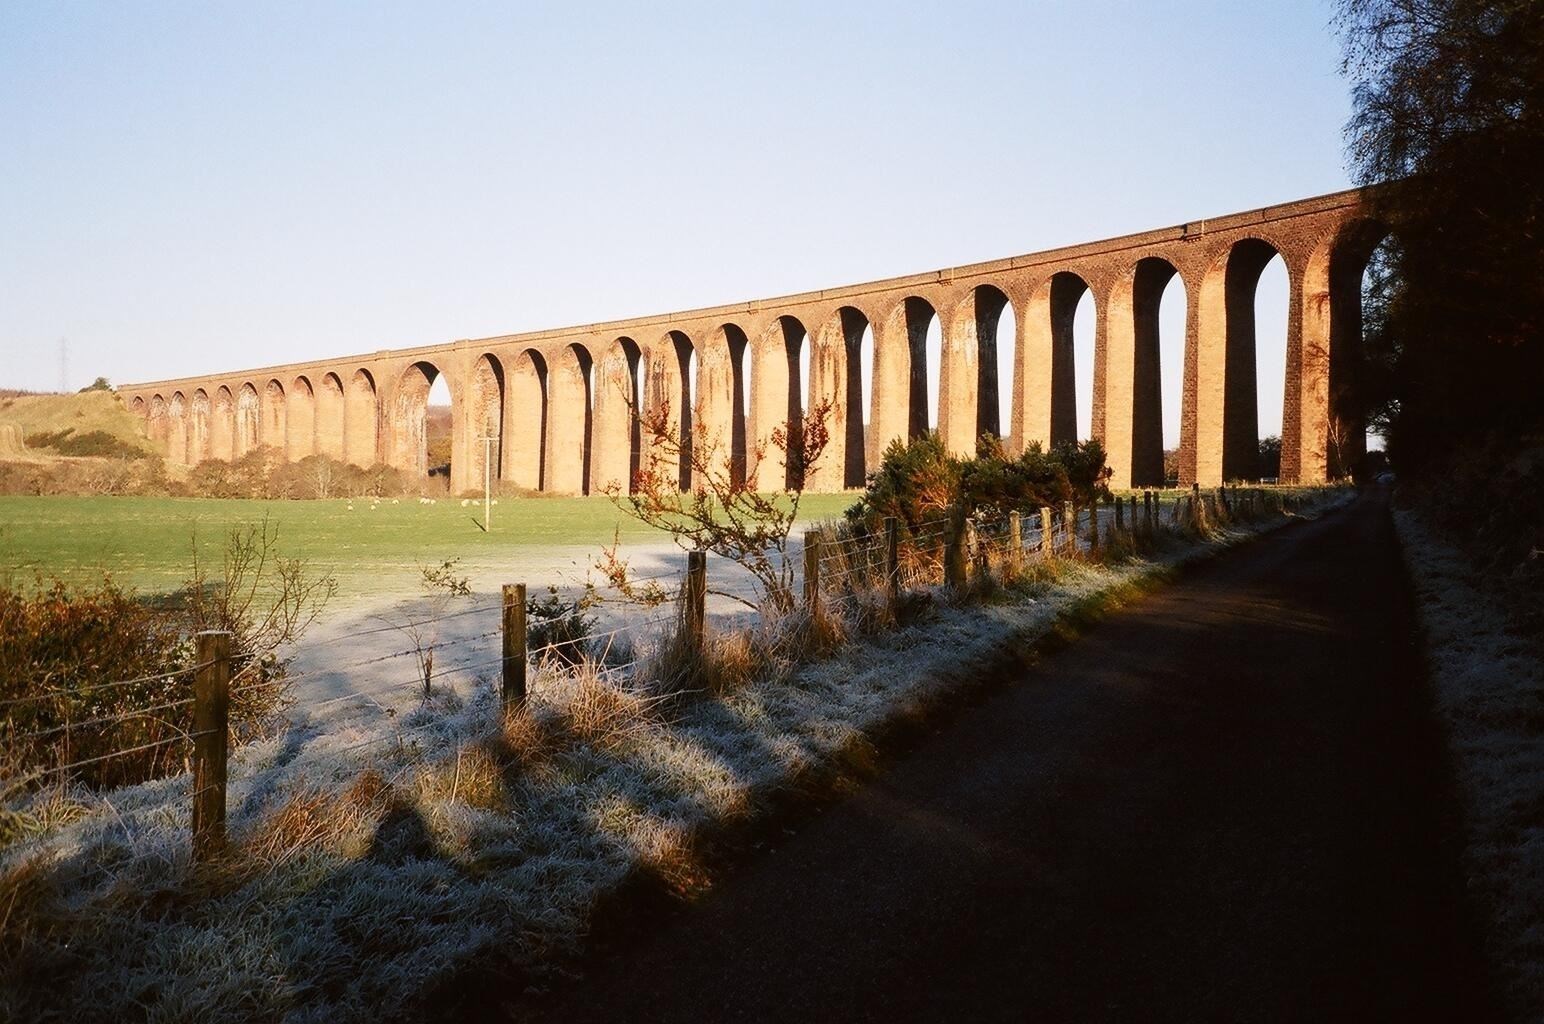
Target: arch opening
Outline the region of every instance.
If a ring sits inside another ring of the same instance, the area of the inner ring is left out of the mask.
[[[261,446],[273,449],[281,459],[287,454],[288,436],[287,396],[284,385],[278,379],[270,379],[264,387],[261,399],[260,424],[258,430],[258,442]]]
[[[1388,299],[1394,242],[1385,224],[1369,219],[1359,219],[1341,226],[1330,253],[1329,290],[1331,334],[1328,366],[1327,415],[1325,453],[1326,473],[1331,480],[1354,475],[1364,468],[1368,451],[1382,446],[1382,438],[1368,418],[1368,388],[1374,384],[1369,375],[1368,325],[1380,317]]]
[[[1052,276],[1049,287],[1049,310],[1051,323],[1049,444],[1054,445],[1078,440],[1080,429],[1091,423],[1092,359],[1086,358],[1089,400],[1079,407],[1080,378],[1078,374],[1078,342],[1080,311],[1085,326],[1091,318],[1087,314],[1089,307],[1082,305],[1089,288],[1085,280],[1075,273],[1063,271]],[[1087,345],[1091,355],[1092,340]],[[1086,409],[1089,414],[1085,417],[1081,412]]]
[[[534,349],[527,349],[517,357],[509,373],[506,424],[510,438],[504,446],[508,477],[515,486],[528,490],[546,490],[546,444],[548,416],[548,369],[544,357]]]
[[[804,484],[804,468],[793,455],[803,448],[803,421],[805,412],[808,407],[810,344],[808,332],[802,322],[795,317],[784,315],[779,320],[785,353],[788,386],[785,398],[784,415],[787,443],[784,461],[784,486],[791,490],[803,489]]]
[[[344,458],[350,463],[363,468],[372,467],[381,461],[380,444],[380,415],[379,398],[375,380],[368,370],[361,368],[353,373],[349,380],[344,403]]]
[[[543,489],[558,493],[589,494],[592,456],[591,438],[593,409],[591,391],[593,360],[586,347],[576,343],[567,346],[558,354],[548,381],[547,446],[549,450],[545,462]]]
[[[189,463],[195,465],[209,458],[211,441],[210,430],[210,420],[211,402],[206,389],[200,388],[194,391],[190,404],[189,433]]]
[[[641,464],[641,429],[639,416],[643,392],[641,347],[631,338],[619,337],[608,346],[593,368],[590,488],[591,492],[615,490],[620,493],[632,493]]]
[[[1085,288],[1079,297],[1073,313],[1072,333],[1073,339],[1073,375],[1075,383],[1076,439],[1082,442],[1093,437],[1094,394],[1096,359],[1097,308],[1092,289]]]
[[[902,305],[909,357],[908,422],[907,437],[914,438],[937,428],[939,392],[941,376],[942,340],[941,325],[935,309],[928,301],[919,297],[907,297]]]
[[[188,451],[189,433],[187,415],[187,402],[182,391],[176,391],[167,406],[168,435],[168,452],[170,461],[185,465],[189,464]]]
[[[1138,487],[1163,485],[1172,477],[1177,484],[1177,464],[1168,453],[1177,452],[1179,425],[1178,410],[1183,387],[1184,284],[1173,263],[1158,257],[1140,259],[1133,271],[1132,288],[1133,348],[1131,484]],[[1179,324],[1177,334],[1172,321],[1176,288],[1178,293]]]
[[[294,379],[288,391],[286,446],[286,457],[293,462],[316,454],[316,410],[314,389],[308,377],[300,375]]]
[[[1010,335],[1005,346],[1000,336],[1001,322],[1005,310],[1011,310],[1011,304],[1003,291],[992,285],[980,285],[973,290],[971,303],[974,319],[976,382],[976,407],[974,411],[974,440],[988,434],[1001,438],[1003,433],[1002,425],[1010,421],[1011,409],[1005,412],[1000,398],[1006,393],[1011,400],[1011,385],[1005,387],[1003,381],[1012,382],[1012,366],[1005,374],[999,362],[999,348],[1007,348],[1011,354],[1013,341]]]
[[[260,402],[256,387],[248,381],[242,385],[236,400],[235,450],[234,457],[239,458],[254,450],[261,442],[260,424],[261,420]]]
[[[470,480],[474,486],[481,486],[487,478],[496,487],[503,476],[504,417],[505,397],[504,374],[501,364],[493,354],[485,353],[478,359],[473,368],[470,385],[469,414],[472,420],[467,441],[471,449],[471,463],[475,471]]]
[[[677,466],[678,488],[684,492],[692,489],[692,462],[694,455],[694,438],[697,420],[695,414],[695,348],[687,335],[679,331],[671,331],[666,334],[664,358],[668,361],[669,393],[665,400],[675,403],[676,411],[672,426],[679,431],[680,453]]]
[[[1003,439],[1012,435],[1011,424],[1015,423],[1014,412],[1016,401],[1021,400],[1015,395],[1019,385],[1017,376],[1018,342],[1017,315],[1012,301],[1004,295],[993,327],[994,375],[992,383],[996,396],[995,410],[996,422],[991,425],[991,431]],[[989,404],[986,397],[979,400]]]
[[[169,446],[169,429],[167,403],[164,397],[156,393],[151,399],[147,416],[147,431],[150,438],[164,446]]]
[[[420,361],[412,364],[405,370],[398,382],[390,423],[393,463],[412,479],[435,481],[443,491],[448,492],[454,455],[452,448],[452,398],[446,378],[432,362]]]
[[[317,453],[333,459],[344,459],[344,406],[342,381],[336,373],[328,372],[323,375],[316,395],[315,432]]]
[[[729,391],[727,407],[727,436],[719,441],[728,444],[728,465],[731,483],[735,486],[742,486],[747,480],[749,449],[749,415],[751,386],[749,338],[742,328],[732,323],[725,323],[720,330],[724,350],[721,354],[728,357],[728,379],[723,382]]]
[[[842,307],[838,312],[841,327],[843,372],[842,424],[832,424],[831,431],[841,430],[844,442],[842,449],[841,486],[845,488],[861,488],[865,482],[868,464],[867,451],[869,404],[872,390],[873,352],[873,330],[867,316],[855,307]]]
[[[230,388],[222,384],[215,392],[212,401],[210,453],[213,458],[229,461],[235,457],[236,413],[236,400]]]

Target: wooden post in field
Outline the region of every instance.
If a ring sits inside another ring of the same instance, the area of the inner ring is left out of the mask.
[[[1010,575],[1017,576],[1021,569],[1023,552],[1022,545],[1022,530],[1021,515],[1017,510],[1009,513],[1008,524],[1008,563],[1007,570]]]
[[[819,530],[805,531],[803,549],[804,571],[803,597],[806,607],[812,615],[817,611],[820,598],[821,535]]]
[[[229,702],[231,671],[231,633],[224,631],[203,631],[195,635],[196,665],[194,684],[192,841],[195,860],[204,861],[218,855],[226,846],[226,800]]]
[[[1091,553],[1097,552],[1100,546],[1099,523],[1099,507],[1098,498],[1091,500],[1090,509],[1090,518],[1089,541]]]
[[[1050,506],[1042,506],[1040,510],[1040,551],[1043,560],[1050,560],[1054,554],[1052,540],[1053,535],[1052,528],[1052,515]]]
[[[890,602],[894,605],[899,601],[900,591],[899,544],[899,523],[895,517],[885,517],[885,579]]]
[[[1078,549],[1076,534],[1078,513],[1076,507],[1072,501],[1064,502],[1063,517],[1064,535],[1066,539],[1067,554],[1076,555]]]
[[[492,445],[500,439],[496,436],[483,436],[482,440],[485,448],[484,459],[484,533],[491,532],[491,499],[492,459]]]
[[[520,706],[526,700],[527,640],[526,617],[526,584],[505,584],[502,589],[502,702],[507,709]]]
[[[1121,496],[1116,496],[1114,504],[1114,530],[1117,535],[1125,531],[1124,500]]]
[[[702,649],[705,633],[706,565],[706,552],[700,550],[688,552],[688,566],[685,587],[685,600],[683,612],[683,623],[689,642],[694,649]]]

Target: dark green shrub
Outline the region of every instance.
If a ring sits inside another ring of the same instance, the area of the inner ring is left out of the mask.
[[[1043,506],[1059,506],[1070,499],[1083,507],[1109,496],[1104,450],[1098,441],[1058,444],[1047,454],[1037,442],[1017,457],[1008,457],[999,438],[986,434],[980,439],[975,458],[963,459],[950,455],[936,433],[929,432],[906,443],[896,440],[886,450],[879,468],[870,475],[866,492],[846,514],[849,521],[875,531],[885,517],[896,517],[910,534],[959,507],[972,516],[989,521],[1001,519],[1011,512],[1033,513]]]
[[[584,613],[593,605],[593,595],[587,592],[579,597],[571,599],[563,597],[555,586],[550,586],[546,598],[529,597],[526,604],[527,624],[527,650],[540,659],[552,659],[568,667],[577,666],[589,653],[589,644],[597,619]]]

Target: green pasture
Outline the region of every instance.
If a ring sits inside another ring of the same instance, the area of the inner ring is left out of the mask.
[[[530,556],[539,548],[578,547],[600,549],[619,529],[625,542],[667,540],[667,536],[631,520],[604,497],[566,498],[503,498],[492,509],[492,531],[482,531],[482,506],[443,498],[428,506],[414,498],[308,501],[183,498],[0,496],[0,572],[24,583],[36,572],[69,580],[96,580],[104,574],[147,593],[174,590],[186,579],[196,545],[200,558],[218,561],[230,529],[267,519],[278,527],[280,553],[336,570],[344,593],[365,594],[380,582],[446,559],[461,558],[468,566],[486,566]],[[805,496],[800,516],[818,520],[837,516],[854,501],[853,495]]]

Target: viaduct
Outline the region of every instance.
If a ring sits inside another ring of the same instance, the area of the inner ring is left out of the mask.
[[[425,417],[430,384],[444,374],[452,399],[452,491],[482,486],[487,435],[496,479],[534,490],[584,494],[631,481],[641,454],[633,409],[663,406],[737,457],[801,414],[805,394],[832,402],[831,443],[806,485],[814,491],[860,486],[890,440],[917,435],[933,422],[950,449],[967,454],[984,431],[1000,435],[1010,452],[1076,438],[1072,318],[1084,291],[1092,291],[1096,310],[1092,435],[1104,441],[1115,487],[1163,483],[1158,308],[1165,286],[1179,274],[1186,292],[1180,482],[1209,485],[1254,475],[1258,443],[1254,295],[1261,270],[1280,253],[1290,281],[1281,479],[1311,483],[1342,474],[1364,453],[1364,421],[1353,380],[1361,331],[1361,279],[1369,257],[1386,232],[1367,213],[1365,192],[1351,190],[1107,240],[899,278],[671,314],[123,386],[118,391],[178,464],[236,457],[266,445],[293,461],[318,453],[366,466],[384,462],[413,475],[426,473]],[[1010,303],[1016,324],[1012,381],[998,380],[998,323]],[[935,316],[941,330],[936,409],[930,410],[926,336]],[[780,486],[784,470],[775,453],[748,471],[760,486]],[[1012,389],[1010,422],[999,423],[999,387]],[[872,375],[871,407],[864,412],[860,379]],[[800,380],[806,345],[809,381]]]

